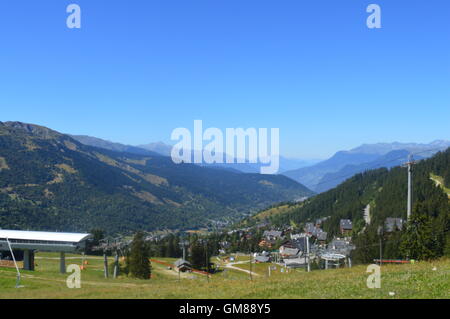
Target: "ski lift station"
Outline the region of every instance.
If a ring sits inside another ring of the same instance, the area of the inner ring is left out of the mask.
[[[325,253],[320,256],[321,259],[325,261],[325,269],[329,269],[329,266],[333,266],[337,268],[339,268],[341,261],[346,261],[346,263],[351,269],[351,259],[348,257],[342,254],[330,253]]]
[[[0,252],[3,251],[11,252],[19,250],[23,252],[23,269],[28,270],[34,270],[34,255],[35,251],[60,252],[60,271],[65,274],[65,253],[72,253],[81,251],[85,248],[86,240],[90,238],[90,234],[84,233],[73,233],[51,232],[30,231],[4,230],[0,229]]]

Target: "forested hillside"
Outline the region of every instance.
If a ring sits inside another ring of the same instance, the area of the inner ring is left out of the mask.
[[[168,157],[156,155],[152,156],[110,151],[81,144],[69,136],[44,127],[16,122],[0,123],[0,227],[42,230],[77,231],[87,231],[95,227],[104,229],[108,232],[126,232],[140,229],[149,230],[168,228],[177,229],[193,228],[207,225],[214,221],[235,217],[280,201],[292,200],[313,194],[307,188],[286,177],[254,174],[244,174],[186,164],[175,165]]]
[[[318,195],[295,207],[288,210],[286,214],[278,214],[271,217],[272,224],[281,225],[288,225],[292,222],[300,224],[322,217],[331,216],[323,225],[324,230],[329,232],[329,238],[339,234],[339,219],[351,219],[353,223],[353,239],[357,247],[355,254],[355,260],[363,262],[370,262],[379,255],[379,238],[378,229],[388,217],[398,217],[406,219],[407,201],[407,169],[403,167],[396,167],[391,169],[381,169],[369,171],[356,175],[334,189]],[[449,197],[443,187],[450,187],[450,148],[446,151],[439,153],[429,159],[418,162],[413,169],[413,197],[414,203],[413,216],[410,227],[406,227],[401,231],[382,234],[382,243],[385,257],[394,258],[404,257],[406,248],[401,246],[407,236],[411,236],[425,246],[424,251],[427,251],[428,257],[439,256],[450,253],[449,223],[450,213]],[[371,225],[366,225],[363,216],[363,210],[369,203],[371,207]],[[444,185],[439,185],[431,179],[432,174],[441,177]],[[412,231],[413,227],[417,229]]]

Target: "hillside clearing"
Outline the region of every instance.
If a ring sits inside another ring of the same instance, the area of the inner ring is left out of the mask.
[[[441,187],[448,196],[450,199],[450,189],[444,186],[444,179],[440,176],[438,176],[434,174],[430,174],[430,179],[435,182],[436,186]]]

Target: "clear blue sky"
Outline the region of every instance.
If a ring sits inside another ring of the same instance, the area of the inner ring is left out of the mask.
[[[282,155],[322,159],[338,150],[351,148],[363,143],[386,142],[426,142],[450,137],[450,0],[328,0],[126,0],[103,0],[41,1],[5,0],[0,3],[0,121],[16,120],[44,125],[62,132],[89,135],[129,144],[141,144],[160,140],[168,142],[175,127],[192,127],[194,119],[203,119],[205,127],[280,127]],[[375,2],[382,7],[382,30],[371,30],[366,27],[366,6]],[[82,29],[73,31],[66,27],[66,5],[78,3],[82,10]]]

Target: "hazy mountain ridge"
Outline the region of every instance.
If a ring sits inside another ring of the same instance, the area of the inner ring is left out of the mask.
[[[81,135],[70,135],[75,139],[84,144],[88,145],[116,151],[128,152],[136,154],[144,155],[150,152],[169,157],[171,156],[173,146],[166,144],[163,142],[158,142],[135,146],[126,145],[105,140],[91,136]],[[203,163],[198,165],[206,167],[214,167],[247,173],[260,173],[260,169],[263,164],[257,163],[237,163],[237,159],[235,159],[235,163],[230,164],[228,163],[217,163],[209,164]],[[312,165],[320,161],[318,160],[307,160],[291,158],[280,156],[279,169],[280,174],[286,171]],[[193,163],[194,153],[199,151],[192,151],[192,161]],[[225,154],[222,155],[225,159]]]
[[[141,155],[160,155],[159,152],[153,152],[153,151],[138,147],[123,144],[109,141],[94,137],[85,135],[68,135],[70,136],[82,144],[101,148],[114,151],[131,153]]]
[[[371,162],[361,164],[357,165],[347,165],[338,171],[333,173],[328,173],[323,176],[319,183],[315,187],[316,191],[320,193],[333,188],[337,186],[348,178],[358,173],[361,173],[368,170],[378,169],[383,167],[390,168],[404,164],[410,152],[405,150],[396,150],[388,153],[382,156]],[[415,160],[420,160],[426,157],[420,156],[415,156]]]
[[[323,192],[337,185],[353,175],[368,169],[373,169],[381,167],[389,167],[396,166],[391,163],[392,159],[390,155],[403,151],[404,153],[397,160],[396,165],[406,162],[409,154],[412,153],[418,158],[426,158],[431,156],[440,151],[447,149],[450,145],[450,141],[440,140],[428,144],[410,143],[400,143],[396,142],[392,143],[365,144],[348,151],[339,151],[329,159],[312,166],[285,172],[283,174],[303,184],[309,188],[317,192]]]

